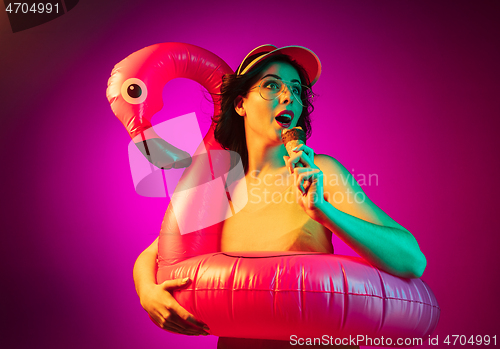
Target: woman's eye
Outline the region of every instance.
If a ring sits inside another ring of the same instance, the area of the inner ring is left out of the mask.
[[[281,86],[277,82],[273,81],[269,81],[265,83],[264,86],[266,88],[274,90],[279,90]]]
[[[301,91],[300,87],[298,87],[294,86],[293,88],[292,86],[292,90],[295,95],[299,95],[299,96],[301,95]]]

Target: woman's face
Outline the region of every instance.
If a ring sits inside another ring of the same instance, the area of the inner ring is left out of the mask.
[[[271,100],[266,100],[261,97],[258,86],[262,84],[262,79],[269,77],[290,82],[302,83],[298,73],[294,67],[287,63],[283,62],[276,62],[270,64],[260,75],[258,81],[250,89],[246,96],[239,98],[236,102],[236,110],[240,116],[243,116],[245,120],[245,130],[247,139],[257,137],[267,143],[277,144],[281,144],[281,133],[282,129],[288,129],[296,126],[302,112],[302,106],[287,87],[279,97]],[[286,115],[290,116],[290,122],[287,122]],[[276,120],[279,115],[281,117]]]

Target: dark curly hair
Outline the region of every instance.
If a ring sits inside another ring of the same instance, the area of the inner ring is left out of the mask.
[[[243,75],[229,74],[224,75],[220,94],[212,96],[220,101],[221,111],[219,115],[214,116],[213,120],[216,124],[214,135],[218,143],[225,149],[237,152],[241,156],[241,160],[246,174],[248,170],[248,151],[246,143],[244,119],[235,112],[234,102],[238,96],[246,96],[249,90],[258,80],[260,73],[266,69],[269,64],[276,62],[284,62],[289,64],[297,70],[302,84],[312,87],[304,68],[287,55],[279,54],[267,58],[260,62],[248,72]],[[312,134],[310,114],[313,112],[314,108],[309,99],[305,95],[306,91],[302,91],[301,99],[306,101],[297,124],[306,132],[307,138]]]

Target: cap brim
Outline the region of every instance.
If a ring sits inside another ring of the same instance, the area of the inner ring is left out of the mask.
[[[288,46],[272,50],[276,46],[270,45],[262,45],[250,52],[245,58],[244,62],[249,57],[261,52],[271,51],[260,56],[247,65],[241,72],[236,72],[239,74],[244,74],[250,70],[251,68],[264,59],[271,56],[279,54],[283,54],[287,55],[303,67],[307,74],[312,87],[317,82],[321,73],[321,62],[314,52],[302,46]]]

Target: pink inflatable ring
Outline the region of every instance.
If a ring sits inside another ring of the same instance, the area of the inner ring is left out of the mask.
[[[186,287],[174,292],[178,302],[196,317],[209,325],[212,334],[227,337],[256,338],[290,340],[291,334],[300,337],[320,337],[324,335],[343,338],[350,336],[365,335],[371,338],[393,338],[395,344],[397,338],[422,338],[430,335],[437,325],[440,311],[436,299],[428,286],[421,279],[402,279],[373,268],[361,258],[306,252],[220,252],[194,257],[174,265],[160,263],[157,276],[159,282],[169,279],[189,277],[194,281]]]

